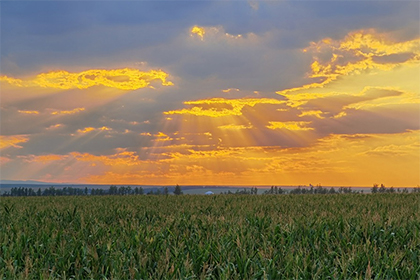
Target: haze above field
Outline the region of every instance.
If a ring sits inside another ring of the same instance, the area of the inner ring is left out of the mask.
[[[192,1],[54,2],[50,1],[16,2],[1,2],[1,176],[1,180],[29,180],[58,183],[67,182],[88,184],[185,185],[290,185],[371,186],[374,182],[396,187],[412,187],[420,184],[420,110],[420,61],[419,1],[292,2]]]

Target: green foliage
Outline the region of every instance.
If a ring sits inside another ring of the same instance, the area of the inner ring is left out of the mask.
[[[180,186],[177,184],[173,193],[176,195],[182,195],[183,193]]]
[[[337,195],[264,195],[164,196],[91,196],[1,197],[0,218],[0,279],[420,279],[420,194],[378,194],[376,195],[347,194]]]

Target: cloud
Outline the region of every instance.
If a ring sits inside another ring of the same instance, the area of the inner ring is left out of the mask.
[[[53,115],[66,115],[78,113],[82,111],[85,111],[85,108],[81,107],[80,108],[76,108],[71,110],[59,110],[59,111],[57,110],[50,113]]]
[[[82,161],[94,163],[101,163],[108,166],[130,166],[139,165],[141,162],[138,155],[134,152],[126,151],[123,149],[112,155],[104,155],[98,156],[88,153],[84,153],[74,152],[70,154],[78,161]]]
[[[239,89],[235,88],[230,88],[222,90],[222,92],[227,93],[229,93],[231,91],[238,91],[236,92],[241,91]]]
[[[268,128],[273,130],[278,129],[283,129],[295,131],[301,131],[314,130],[314,128],[306,126],[312,123],[310,122],[299,121],[301,122],[294,121],[284,122],[279,122],[271,121],[268,126],[265,126]]]
[[[325,113],[320,110],[310,110],[308,111],[302,111],[302,112],[299,116],[299,117],[310,116],[314,116],[320,119],[322,119],[326,118],[321,115]]]
[[[360,153],[360,155],[372,156],[387,157],[409,156],[416,152],[420,151],[420,144],[418,143],[409,143],[411,144],[400,145],[392,144],[381,146],[376,147],[372,149]]]
[[[50,154],[46,155],[34,155],[20,156],[18,157],[24,159],[25,162],[36,162],[47,163],[53,161],[60,161],[68,158],[68,155],[61,155],[53,154]]]
[[[342,109],[348,109],[365,110],[377,107],[380,107],[392,105],[417,104],[420,104],[420,96],[416,93],[403,93],[403,94],[396,96],[386,96],[370,100],[363,101],[347,105]]]
[[[218,126],[218,128],[223,129],[231,130],[248,129],[253,128],[253,126],[251,125],[245,126],[247,125],[238,125],[230,124],[228,125]]]
[[[173,85],[173,83],[167,80],[168,74],[160,70],[152,70],[145,72],[135,69],[125,68],[123,69],[106,70],[102,69],[93,69],[84,71],[77,73],[71,73],[63,70],[59,71],[53,71],[39,74],[34,78],[27,80],[22,80],[5,76],[0,76],[0,81],[6,82],[12,85],[20,87],[40,87],[47,88],[70,89],[86,89],[91,87],[100,85],[123,90],[134,90],[147,87],[152,81],[160,81],[162,85],[167,86]]]
[[[200,116],[217,117],[234,116],[238,116],[242,115],[242,111],[245,106],[253,107],[258,104],[270,104],[274,105],[278,104],[282,104],[285,102],[280,100],[275,99],[261,98],[257,99],[253,98],[233,99],[215,98],[211,99],[207,99],[194,101],[187,101],[183,104],[190,105],[197,105],[190,109],[175,110],[164,112],[164,114],[179,114]],[[206,106],[208,107],[207,109],[203,108]]]
[[[372,177],[389,176],[393,164],[401,182],[418,182],[417,155],[415,148],[386,155],[387,150],[396,150],[411,143],[396,141],[402,137],[393,134],[418,128],[418,3],[351,3],[263,1],[252,9],[248,2],[212,1],[204,3],[124,3],[115,14],[117,4],[110,3],[100,6],[65,3],[6,3],[3,12],[2,69],[7,76],[2,76],[2,133],[9,135],[23,135],[30,139],[21,149],[7,149],[7,158],[11,159],[2,170],[3,176],[33,178],[50,174],[58,181],[69,178],[82,182],[85,178],[91,182],[170,183],[262,184],[315,183],[348,183],[371,184]],[[119,71],[125,67],[144,70],[117,76],[102,72],[91,75],[74,69],[114,69]],[[163,80],[155,76],[139,77],[148,65],[172,75]],[[136,93],[115,94],[115,89],[143,87],[141,99]],[[51,152],[67,155],[66,160],[48,161],[46,156]],[[177,84],[155,92],[147,88],[170,82]],[[21,155],[40,156],[40,162],[27,163]],[[28,165],[40,168],[35,172],[28,172]],[[64,69],[70,72],[55,71],[49,76],[47,70]],[[51,166],[47,168],[42,162],[43,157]],[[43,73],[44,78],[38,78],[35,73]],[[59,94],[50,94],[62,88]],[[74,8],[62,9],[60,5]],[[236,99],[219,98],[229,96]]]
[[[99,128],[90,127],[86,127],[82,129],[77,130],[77,132],[83,134],[88,133],[94,131],[111,131],[112,129],[108,127],[104,126]]]
[[[259,5],[258,1],[248,1],[248,3],[252,9],[256,11],[259,10]]]
[[[45,129],[50,130],[51,130],[59,128],[63,126],[63,124],[53,124],[55,125],[51,125]]]
[[[191,29],[191,35],[196,34],[202,41],[204,38],[204,36],[206,32],[204,28],[202,27],[197,26],[193,26]]]
[[[420,39],[415,39],[402,42],[396,42],[372,29],[349,32],[343,40],[334,40],[330,38],[325,38],[317,42],[312,42],[308,48],[303,49],[303,52],[309,52],[313,54],[314,61],[311,65],[311,72],[308,77],[312,78],[321,79],[321,81],[304,85],[299,87],[286,89],[276,92],[290,99],[292,92],[308,90],[314,88],[322,88],[333,81],[337,80],[341,76],[347,76],[353,74],[358,74],[363,71],[372,70],[376,70],[389,71],[400,65],[409,65],[416,66],[420,58]],[[393,55],[402,55],[399,60],[383,60],[377,59]],[[400,59],[405,57],[405,61]]]
[[[23,114],[27,114],[32,115],[30,114],[37,115],[39,114],[39,111],[33,110],[18,110],[19,113]]]
[[[170,141],[174,139],[170,137],[167,134],[160,132],[159,133],[154,135],[156,137],[155,140],[156,141]]]
[[[11,161],[11,159],[7,157],[0,156],[0,165],[3,165]]]
[[[153,135],[149,132],[143,132],[141,133],[140,134],[140,135],[145,136],[151,136]]]
[[[208,27],[193,26],[190,31],[192,37],[193,36],[197,36],[202,41],[204,41],[206,37],[212,40],[234,40],[243,38],[242,34],[233,35],[226,32],[223,26],[206,26]],[[246,37],[251,37],[256,35],[252,33],[248,33]]]
[[[18,148],[23,148],[20,146],[16,144],[28,142],[29,140],[28,136],[24,135],[14,135],[8,136],[0,135],[0,149],[3,149],[11,147]]]

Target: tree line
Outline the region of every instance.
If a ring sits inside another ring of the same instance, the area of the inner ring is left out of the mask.
[[[10,192],[4,192],[1,196],[70,196],[93,195],[168,195],[171,193],[168,187],[146,190],[141,187],[120,186],[112,185],[107,189],[99,188],[80,188],[72,187],[56,188],[53,186],[43,189],[39,188],[35,191],[33,188],[23,187],[15,187],[11,188]],[[314,186],[310,185],[309,187],[305,187],[299,186],[291,190],[286,190],[276,186],[271,186],[271,188],[262,193],[266,195],[272,195],[293,194],[297,195],[304,194],[340,194],[363,193],[365,192],[362,190],[354,190],[350,187],[341,187],[336,190],[334,187],[328,188],[323,187],[320,185]],[[377,193],[409,193],[408,189],[404,188],[402,189],[392,187],[388,188],[383,185],[374,184],[370,192],[374,194]],[[230,191],[222,193],[229,195],[233,194],[240,195],[258,195],[258,187],[254,187],[249,189],[239,189],[234,192]],[[182,195],[183,193],[180,186],[176,185],[172,193],[175,195]],[[420,193],[420,185],[410,191],[412,193]]]
[[[23,187],[15,187],[11,188],[10,192],[4,192],[1,196],[70,196],[93,195],[170,195],[169,187],[165,187],[162,189],[156,189],[158,190],[151,189],[146,192],[142,187],[138,187],[122,186],[111,185],[108,189],[98,188],[78,188],[72,187],[56,188],[53,186],[43,189],[39,188],[35,191],[33,188]],[[183,194],[180,186],[176,185],[172,194],[179,195]]]

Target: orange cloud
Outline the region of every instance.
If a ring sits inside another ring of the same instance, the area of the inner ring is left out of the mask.
[[[6,136],[0,135],[0,149],[3,149],[11,147],[19,148],[23,148],[20,146],[16,144],[20,143],[23,143],[29,141],[29,138],[25,135],[18,135]]]
[[[222,147],[190,145],[175,145],[162,147],[156,160],[140,160],[137,152],[129,152],[123,149],[117,149],[116,154],[98,156],[87,153],[74,153],[70,154],[79,162],[87,162],[99,172],[94,173],[90,172],[84,174],[82,180],[99,183],[135,184],[140,181],[145,184],[171,184],[175,181],[184,185],[189,184],[234,184],[243,185],[256,184],[260,185],[269,184],[286,184],[295,185],[299,184],[320,183],[328,185],[366,186],[376,182],[383,182],[388,185],[401,186],[408,186],[418,184],[419,152],[419,131],[408,131],[403,133],[391,134],[332,134],[320,139],[309,146],[303,147],[286,148],[275,146],[261,147],[257,146],[237,147],[226,148]]]
[[[0,156],[0,165],[1,165],[5,164],[11,161],[11,159],[7,157]]]
[[[46,73],[42,73],[31,79],[27,80],[22,80],[5,76],[0,76],[0,81],[6,82],[12,85],[20,87],[34,87],[34,86],[47,88],[70,89],[76,88],[79,89],[86,89],[91,87],[100,85],[123,90],[134,90],[146,87],[153,81],[160,81],[162,85],[167,86],[173,85],[173,83],[167,80],[168,74],[161,70],[152,70],[145,72],[135,69],[125,68],[123,69],[106,70],[102,69],[93,69],[84,71],[77,73],[71,73],[63,70],[57,71],[53,71]]]
[[[61,124],[54,124],[56,125],[52,125],[45,129],[50,130],[54,129],[64,126]]]
[[[48,154],[50,155],[40,155],[38,156],[32,155],[21,157],[23,158],[28,162],[40,162],[44,163],[52,161],[59,161],[68,158],[68,156],[66,155]]]
[[[270,121],[269,124],[271,125],[265,126],[268,128],[273,130],[278,129],[285,129],[295,131],[303,131],[312,130],[315,128],[307,127],[311,122],[303,122],[305,121],[296,122],[298,121],[281,122]]]
[[[70,153],[76,160],[81,161],[97,163],[101,163],[108,166],[134,166],[140,164],[139,156],[134,152],[124,151],[124,150],[112,155],[105,155],[97,156],[87,153],[80,153],[76,152]]]

